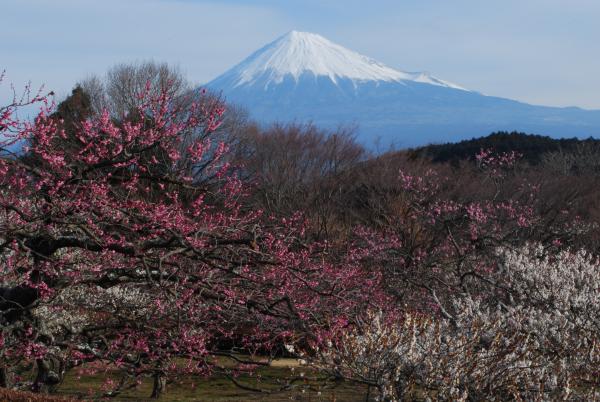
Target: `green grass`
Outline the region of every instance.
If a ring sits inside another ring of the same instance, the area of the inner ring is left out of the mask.
[[[325,378],[302,367],[295,367],[281,362],[276,365],[258,369],[253,375],[247,374],[237,377],[238,381],[250,386],[271,389],[275,389],[278,383],[284,383],[287,379],[298,376],[303,371],[307,378],[295,383],[296,387],[290,390],[268,394],[249,391],[239,388],[230,380],[223,376],[214,376],[206,378],[188,377],[179,378],[167,385],[166,393],[161,397],[160,401],[213,401],[217,402],[236,401],[322,401],[364,401],[367,394],[367,387],[361,384],[355,384],[344,382],[337,384],[325,384]],[[79,378],[75,372],[68,374],[58,389],[58,395],[80,398],[89,398],[89,390],[99,390],[104,380],[104,375],[84,376]],[[135,388],[123,392],[117,397],[109,399],[116,401],[148,401],[152,391],[152,380],[148,378]],[[372,389],[371,396],[375,395]]]

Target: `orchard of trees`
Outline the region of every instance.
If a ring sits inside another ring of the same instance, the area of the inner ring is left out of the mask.
[[[351,381],[367,385],[376,400],[594,400],[600,398],[600,262],[597,148],[593,141],[542,150],[532,158],[531,149],[480,147],[460,158],[438,160],[430,149],[374,155],[355,141],[350,129],[327,131],[306,124],[277,124],[265,127],[252,122],[243,110],[189,84],[177,70],[161,64],[116,65],[105,77],[92,77],[78,84],[70,96],[55,105],[52,96],[28,91],[0,109],[0,387],[53,394],[72,371],[106,378],[92,396],[111,398],[149,378],[153,385],[150,397],[159,398],[176,378],[186,375],[199,381],[217,372],[244,388],[265,393],[266,383],[245,384],[237,377],[282,356],[298,358],[328,382]],[[270,393],[304,386],[293,378],[268,387]],[[21,118],[20,111],[33,105],[40,111],[33,120]],[[119,373],[117,382],[106,372]]]

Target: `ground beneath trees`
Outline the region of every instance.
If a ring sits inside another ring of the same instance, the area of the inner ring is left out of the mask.
[[[227,378],[223,376],[215,376],[207,378],[199,378],[185,377],[167,385],[167,392],[159,399],[166,402],[183,401],[213,401],[217,402],[236,401],[315,401],[366,401],[368,391],[366,385],[343,382],[339,384],[325,383],[324,378],[297,364],[296,360],[290,359],[282,359],[274,362],[272,366],[259,369],[252,375],[243,375],[237,378],[239,382],[254,387],[273,389],[277,383],[283,384],[287,380],[304,374],[304,380],[295,382],[295,388],[291,390],[269,394],[247,391],[238,387]],[[96,376],[80,376],[75,372],[71,372],[59,387],[57,395],[79,399],[89,399],[91,391],[100,389],[105,379],[104,373]],[[114,401],[148,401],[152,391],[152,380],[148,378],[135,388],[125,391],[117,397],[107,399]],[[374,400],[375,390],[371,389],[369,400]]]

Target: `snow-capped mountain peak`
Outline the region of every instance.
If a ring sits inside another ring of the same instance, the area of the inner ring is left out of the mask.
[[[291,77],[297,81],[303,74],[311,74],[317,77],[327,77],[336,84],[341,79],[349,79],[356,82],[375,81],[395,82],[412,81],[459,89],[464,89],[459,86],[436,78],[424,73],[409,73],[393,69],[368,57],[340,46],[317,34],[305,32],[291,31],[255,52],[239,64],[214,81],[226,81],[233,87],[261,82],[267,87],[273,84],[279,84],[287,77]]]
[[[426,73],[409,73],[394,69],[336,44],[316,34],[292,31],[260,49],[239,64],[207,84],[207,88],[222,96],[230,104],[239,106],[248,111],[249,116],[259,124],[271,124],[277,122],[311,123],[334,132],[341,126],[357,127],[357,138],[369,147],[376,143],[382,146],[406,147],[460,140],[489,134],[494,131],[512,131],[535,132],[555,136],[600,136],[600,111],[586,111],[575,108],[554,108],[530,105],[508,99],[484,95],[478,92],[467,90]]]

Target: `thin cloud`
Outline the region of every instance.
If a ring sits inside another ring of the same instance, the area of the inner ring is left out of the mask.
[[[600,80],[596,78],[600,67],[600,54],[596,51],[599,34],[600,1],[592,0],[506,0],[500,2],[485,2],[473,0],[376,0],[372,1],[296,0],[285,1],[267,0],[244,1],[240,0],[205,1],[199,0],[3,0],[0,51],[0,69],[7,69],[9,79],[18,85],[34,79],[34,84],[43,82],[60,93],[68,92],[76,81],[91,73],[101,73],[117,62],[153,59],[179,65],[192,81],[207,82],[241,60],[253,51],[291,29],[314,31],[336,42],[403,70],[427,70],[440,77],[487,94],[507,97],[538,104],[562,106],[572,105],[600,109]],[[0,90],[0,99],[7,98],[4,85]]]

